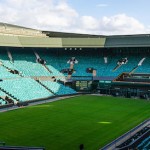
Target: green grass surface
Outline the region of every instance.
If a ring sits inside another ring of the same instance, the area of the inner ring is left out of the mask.
[[[98,150],[98,149],[111,141],[124,133],[137,125],[141,122],[150,117],[150,102],[142,100],[127,99],[110,97],[90,96],[81,96],[79,97],[71,98],[64,100],[41,105],[33,106],[20,109],[3,113],[0,113],[0,141],[5,141],[7,145],[32,146],[44,146],[48,150],[78,150],[79,144],[83,143],[86,150]]]

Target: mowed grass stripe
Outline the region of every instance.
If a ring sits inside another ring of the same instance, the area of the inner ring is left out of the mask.
[[[32,146],[44,146],[48,150],[77,150],[79,146],[82,142],[87,150],[97,150],[114,139],[126,132],[146,119],[150,118],[150,102],[144,100],[126,99],[122,98],[108,97],[92,96],[86,95],[88,96],[81,96],[64,100],[41,105],[33,106],[21,109],[3,113],[0,113],[0,141],[5,141],[9,145]]]

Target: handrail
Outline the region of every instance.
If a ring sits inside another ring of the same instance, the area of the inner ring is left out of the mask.
[[[139,137],[129,144],[123,147],[119,148],[117,148],[117,150],[121,150],[125,148],[128,148],[135,143],[145,135],[148,133],[150,133],[150,128],[148,131],[143,134],[143,135]]]

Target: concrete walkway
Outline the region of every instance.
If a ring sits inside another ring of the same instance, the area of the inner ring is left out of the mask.
[[[51,99],[38,101],[36,102],[29,103],[28,106],[25,106],[19,107],[15,105],[11,107],[3,108],[0,109],[0,112],[5,112],[14,110],[24,108],[30,106],[32,106],[42,104],[48,103],[60,100],[64,100],[65,99],[74,97],[79,96],[81,95],[71,95],[71,96],[57,97]]]

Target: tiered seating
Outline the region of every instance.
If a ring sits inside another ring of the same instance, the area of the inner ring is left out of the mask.
[[[68,51],[70,50],[65,51],[61,51],[57,52],[56,50],[47,51],[45,50],[41,52],[40,51],[40,56],[46,60],[49,67],[52,66],[56,69],[60,71],[63,69],[71,67],[70,66],[70,64],[67,64],[67,61],[72,57],[76,57],[79,63],[74,65],[74,69],[77,71],[74,73],[73,72],[73,76],[92,76],[92,74],[88,73],[86,73],[86,69],[90,67],[91,67],[97,70],[97,76],[117,76],[123,72],[130,72],[133,68],[137,66],[139,62],[144,56],[132,55],[127,54],[123,56],[121,54],[115,55],[107,55],[108,63],[105,63],[104,60],[104,56],[101,54],[97,52],[83,51]],[[149,66],[150,58],[147,58],[141,67],[140,67],[135,71],[138,72],[150,72],[150,68],[147,66]],[[123,65],[117,70],[113,72],[113,70],[116,66],[119,59],[124,58],[122,57],[127,57],[128,59],[128,63],[124,65]]]
[[[51,76],[57,76],[57,79],[63,79],[64,76],[65,78],[64,73],[63,75],[60,71],[64,68],[68,68],[68,65],[67,67],[64,65],[68,64],[66,63],[67,61],[63,56],[61,57],[58,56],[56,52],[54,53],[43,52],[39,52],[41,58],[42,58],[46,61],[46,65],[52,72]]]
[[[150,58],[148,57],[147,56],[145,60],[142,65],[143,66],[137,67],[139,68],[135,71],[140,73],[140,72],[144,73],[142,72],[146,73],[150,73],[150,66],[149,68],[150,64],[149,65],[150,61]]]
[[[128,57],[128,63],[124,65],[123,65],[118,69],[115,71],[112,70],[116,67],[116,66],[119,59],[123,57],[121,56],[115,56],[113,57],[108,57],[109,61],[108,59],[108,64],[105,65],[107,65],[104,69],[104,71],[102,75],[103,76],[117,76],[123,72],[130,72],[136,65],[137,67],[137,65],[140,60],[141,59],[137,59],[133,57]]]
[[[17,70],[17,67],[13,64],[15,63],[13,63],[8,60],[2,60],[3,65],[8,68],[13,70]]]
[[[16,52],[18,53],[13,53],[14,62],[13,66],[22,73],[25,77],[34,76],[59,76],[56,78],[61,79],[63,79],[64,75],[58,71],[58,69],[53,67],[53,66],[50,65],[50,63],[46,63],[48,64],[47,66],[52,72],[51,74],[48,70],[47,71],[45,67],[40,64],[36,62],[36,58],[34,54],[32,52],[20,53]],[[55,62],[53,62],[54,64],[58,61],[51,58],[50,59]],[[45,61],[49,62],[49,59],[48,59]]]
[[[10,62],[10,61],[7,55],[6,51],[0,51],[0,60],[4,66],[0,66],[0,73],[1,71],[0,78],[4,80],[0,83],[0,88],[6,92],[11,98],[16,99],[14,100],[15,104],[17,101],[15,100],[19,100],[21,102],[48,97],[53,96],[53,94],[37,82],[34,80],[30,78],[23,78],[18,75],[8,72],[8,68],[14,70],[18,70],[24,77],[39,76],[56,76],[57,79],[64,79],[65,76],[59,71],[61,64],[59,67],[59,61],[57,61],[58,57],[49,56],[45,56],[45,58],[41,57],[46,60],[47,64],[47,66],[52,72],[51,74],[45,67],[40,64],[36,62],[36,58],[33,52],[29,51],[25,52],[11,51],[14,62]],[[57,83],[52,82],[53,86],[50,89],[55,93],[58,95],[69,94],[75,93],[75,91],[68,87],[66,87]],[[4,102],[1,98],[0,103],[4,105]],[[4,79],[7,78],[13,78],[9,80]],[[66,60],[65,63],[66,65]],[[50,65],[53,64],[55,65]]]
[[[7,69],[2,66],[0,66],[0,78],[2,79],[6,78],[10,78],[19,77],[18,75],[10,73]]]
[[[53,96],[53,94],[49,92],[51,91],[59,95],[72,94],[76,92],[70,88],[55,82],[46,81],[42,81],[43,84],[51,90],[49,91],[41,85],[32,79],[27,78],[23,78],[19,75],[10,73],[7,69],[17,70],[21,73],[23,77],[29,77],[33,76],[37,77],[42,76],[55,76],[56,79],[64,80],[67,75],[60,72],[63,69],[70,68],[70,64],[66,63],[70,58],[75,57],[79,63],[74,65],[74,69],[77,71],[73,73],[73,76],[81,77],[86,76],[92,76],[92,74],[86,72],[86,68],[93,68],[97,70],[97,76],[115,77],[124,72],[130,72],[133,68],[137,66],[139,62],[144,56],[134,54],[132,55],[126,53],[123,55],[119,53],[118,54],[112,53],[111,55],[107,54],[107,64],[104,60],[104,55],[98,50],[66,50],[68,51],[63,50],[53,49],[50,50],[46,49],[42,50],[36,50],[40,57],[46,61],[46,67],[36,62],[36,58],[32,50],[33,49],[24,50],[16,49],[12,50],[10,49],[14,62],[11,62],[8,57],[6,51],[0,49],[0,61],[3,63],[0,67],[0,79],[5,79],[0,83],[0,87],[8,92],[17,99],[21,101],[31,100],[46,97]],[[150,73],[150,69],[149,65],[150,59],[148,55],[141,67],[140,65],[135,72],[138,73]],[[113,70],[116,66],[119,59],[127,57],[128,59],[127,64],[123,64],[121,67],[114,71]],[[7,78],[13,78],[10,80],[5,80]]]
[[[117,65],[117,61],[121,58],[123,57],[121,56],[113,56],[115,57],[108,56],[108,63],[104,63],[104,60],[102,56],[96,57],[98,56],[92,57],[93,56],[89,57],[90,56],[86,57],[81,56],[77,57],[77,59],[79,62],[79,63],[75,65],[74,69],[76,70],[76,73],[72,75],[77,76],[89,76],[93,74],[86,73],[86,68],[92,67],[97,70],[97,76],[117,76],[123,72],[130,72],[133,68],[137,66],[139,62],[143,57],[139,56],[128,56],[128,63],[124,65],[123,65],[117,70],[113,72],[113,70],[116,66]],[[141,67],[140,65],[136,71],[138,73],[149,73],[150,71],[149,65],[150,59],[150,58],[147,58]]]
[[[50,74],[41,64],[37,63],[36,62],[36,58],[33,53],[31,53],[27,52],[29,53],[13,53],[14,62],[14,66],[21,72],[23,73],[23,75],[28,77],[29,76],[50,76]]]
[[[74,69],[77,71],[72,75],[75,76],[92,76],[92,74],[90,73],[86,73],[86,69],[90,67],[91,67],[97,70],[97,76],[117,76],[123,72],[129,72],[136,66],[137,66],[139,62],[144,56],[131,55],[123,55],[128,58],[128,63],[126,64],[121,66],[120,68],[113,72],[113,70],[116,66],[119,59],[123,58],[124,57],[121,55],[117,55],[107,56],[108,62],[109,63],[104,63],[104,56],[102,56],[102,54],[93,53],[85,51],[62,51],[62,52],[54,50],[45,50],[41,51],[37,51],[41,58],[45,60],[46,62],[46,66],[53,72],[51,73],[45,69],[42,65],[36,62],[36,58],[33,52],[29,51],[25,52],[17,52],[13,51],[11,52],[15,63],[11,63],[8,59],[7,54],[3,54],[5,53],[0,54],[0,58],[5,66],[12,69],[15,69],[21,72],[25,77],[34,76],[56,76],[58,80],[59,79],[64,79],[64,75],[60,72],[62,69],[69,68],[71,64],[67,64],[67,61],[72,57],[76,57],[79,63],[74,65]],[[150,71],[149,65],[150,59],[148,56],[141,67],[140,65],[136,71],[138,73],[149,73]],[[15,77],[18,75],[11,76],[9,72],[10,77]]]
[[[3,105],[7,104],[6,103],[6,101],[4,101],[4,100],[0,98],[0,106]]]
[[[0,51],[0,61],[2,64],[0,67],[0,73],[1,71],[0,78],[8,78],[19,77],[19,75],[13,74],[9,72],[7,68],[15,70],[14,69],[18,70],[16,68],[15,66],[14,68],[14,66],[9,60],[6,52],[4,51],[5,52]],[[3,65],[5,66],[2,66]]]
[[[42,83],[43,84],[55,93],[55,94],[60,95],[71,94],[75,94],[76,92],[76,91],[68,87],[63,85],[56,82],[46,81],[41,81]]]
[[[2,82],[0,82],[0,87],[11,94],[12,95],[16,98],[21,101],[26,101],[30,100],[39,99],[41,98],[53,96],[54,95],[47,90],[34,80],[30,78],[18,78],[20,79],[5,80]]]
[[[2,91],[0,89],[0,96],[5,96],[6,94]]]
[[[0,105],[5,105],[6,104],[6,100],[5,102],[1,97],[2,96],[3,97],[7,95],[2,91],[0,91]]]
[[[150,149],[150,136],[147,138],[138,145],[138,150],[146,150]]]
[[[86,58],[82,56],[82,58],[80,55],[79,60],[77,56],[77,58],[79,61],[80,62],[76,65],[75,66],[76,73],[72,75],[79,76],[87,76],[91,74],[85,72],[86,68],[92,67],[96,69],[97,71],[97,76],[117,76],[123,72],[130,72],[134,67],[138,65],[139,61],[144,57],[136,56],[128,56],[128,63],[124,65],[123,65],[117,70],[113,72],[113,70],[116,66],[119,59],[123,57],[121,56],[112,56],[114,57],[108,56],[108,63],[104,63],[104,60],[102,56],[86,57]],[[150,72],[149,64],[150,60],[148,58],[143,64],[143,65],[136,70],[136,72]]]

